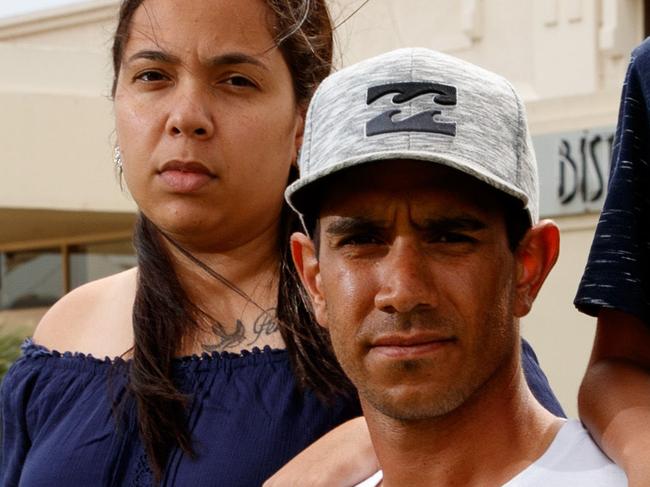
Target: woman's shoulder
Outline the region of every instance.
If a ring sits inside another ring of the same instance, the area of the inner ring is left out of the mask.
[[[48,349],[63,352],[78,352],[99,357],[113,357],[121,355],[132,346],[133,337],[131,317],[136,288],[137,269],[133,268],[123,272],[85,284],[68,293],[50,308],[38,325],[33,336],[33,342]]]

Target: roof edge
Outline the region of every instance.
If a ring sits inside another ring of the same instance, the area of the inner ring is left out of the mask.
[[[115,18],[120,0],[91,0],[87,2],[57,7],[0,19],[0,41],[6,41],[36,34],[43,32],[55,30],[107,20]]]

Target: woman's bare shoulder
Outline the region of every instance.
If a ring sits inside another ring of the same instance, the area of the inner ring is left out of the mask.
[[[136,287],[137,269],[135,268],[82,285],[66,295],[51,307],[41,320],[34,333],[33,341],[51,350],[80,352],[98,357],[112,357],[121,355],[131,347],[133,340],[131,316]]]

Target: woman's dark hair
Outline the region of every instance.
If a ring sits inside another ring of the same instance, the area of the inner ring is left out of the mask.
[[[154,476],[160,480],[172,448],[179,447],[187,454],[193,455],[192,441],[186,425],[188,399],[177,387],[172,377],[173,358],[178,354],[180,345],[200,331],[205,316],[189,298],[174,271],[165,237],[145,215],[140,214],[136,226],[134,238],[138,263],[138,282],[133,312],[134,339],[133,358],[129,374],[129,391],[136,399],[139,431]],[[297,219],[285,204],[281,215],[279,285],[277,312],[277,320],[299,384],[314,391],[324,400],[338,396],[352,394],[353,388],[336,362],[327,333],[316,325],[305,294],[292,264],[289,249],[289,234],[298,229]],[[318,84],[331,70],[333,45],[331,21],[325,0],[265,0],[271,12],[271,30],[291,72],[296,101],[304,109]],[[132,17],[144,0],[122,0],[112,52],[114,72],[113,95],[116,89],[125,46],[128,40]],[[297,178],[296,170],[292,169],[290,180]]]
[[[333,27],[325,0],[264,0],[273,15],[271,29],[275,35],[276,43],[282,53],[292,75],[294,91],[297,102],[305,108],[318,85],[331,72],[333,53]],[[129,37],[132,17],[144,0],[122,0],[112,48],[112,56],[114,76],[111,93],[115,94],[125,47]]]

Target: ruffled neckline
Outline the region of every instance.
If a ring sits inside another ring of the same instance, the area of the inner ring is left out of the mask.
[[[185,365],[214,362],[233,361],[261,358],[265,356],[272,356],[283,355],[287,353],[286,349],[275,349],[267,345],[262,348],[256,347],[249,350],[245,349],[238,353],[224,351],[220,352],[215,351],[210,353],[206,352],[173,358],[174,365]],[[127,365],[131,363],[132,359],[125,359],[121,357],[109,357],[99,358],[89,353],[51,350],[43,345],[36,344],[32,338],[27,338],[21,346],[22,353],[24,357],[33,358],[46,357],[60,359],[111,365]]]

